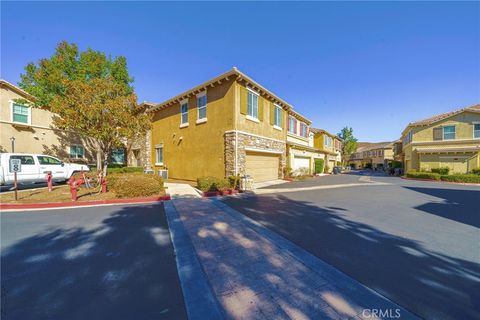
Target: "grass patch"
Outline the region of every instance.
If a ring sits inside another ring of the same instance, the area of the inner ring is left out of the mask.
[[[77,192],[77,201],[84,201],[105,200],[123,198],[148,197],[149,196],[165,196],[163,179],[157,175],[138,173],[120,173],[107,176],[107,183],[108,193],[99,193],[100,187],[88,189],[81,185]],[[18,201],[15,201],[13,192],[0,194],[0,201],[3,203],[38,203],[61,202],[67,202],[71,201],[70,185],[63,185],[61,186],[54,186],[53,191],[49,193],[47,188],[43,188],[24,190],[18,191]]]

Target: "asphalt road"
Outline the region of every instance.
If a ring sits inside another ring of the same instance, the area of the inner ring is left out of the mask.
[[[241,198],[229,198],[225,200],[227,204],[259,222],[366,285],[420,316],[429,319],[480,319],[480,187],[412,181],[391,177],[356,175],[324,176],[306,181],[289,183],[272,187],[277,193]],[[359,183],[366,184],[354,187],[281,193],[281,188],[312,187],[319,185]],[[373,185],[367,181],[388,183],[384,185]]]
[[[1,278],[2,284],[1,319],[82,319],[186,319],[186,314],[177,272],[173,250],[162,204],[148,205],[113,206],[13,213],[1,212]]]

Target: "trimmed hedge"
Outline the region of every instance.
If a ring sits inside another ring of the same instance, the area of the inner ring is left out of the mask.
[[[324,167],[325,163],[324,159],[316,159],[314,160],[315,172],[316,174],[323,173],[324,171]]]
[[[163,190],[164,192],[164,182],[161,176],[150,174],[143,174],[133,173],[131,174],[114,174],[107,176],[107,184],[109,189],[115,192],[117,198],[122,198],[143,197],[147,196],[160,195]]]
[[[450,175],[445,175],[441,177],[442,182],[443,181],[456,182],[465,183],[480,183],[480,175],[474,174],[452,174]]]
[[[200,177],[198,178],[197,179],[197,188],[204,192],[220,191],[224,191],[229,189],[230,187],[231,189],[231,182],[227,179],[220,179],[213,177]]]
[[[478,169],[472,169],[471,172],[473,174],[480,175],[480,168],[476,168]]]
[[[424,179],[428,179],[440,181],[441,175],[437,173],[427,172],[408,171],[405,175],[409,178]]]
[[[128,167],[119,165],[109,164],[107,167],[107,176],[108,174],[117,173],[130,173],[137,172],[141,173],[145,172],[143,167]],[[89,166],[91,172],[92,171],[97,171],[95,166]]]
[[[440,174],[441,175],[448,175],[450,170],[450,168],[448,167],[442,167],[438,168],[433,168],[432,167],[431,172]]]

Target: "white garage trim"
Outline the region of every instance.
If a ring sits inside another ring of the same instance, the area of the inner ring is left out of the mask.
[[[263,149],[251,147],[245,147],[245,151],[254,152],[266,153],[275,154],[282,154],[283,152],[283,151],[268,149]]]

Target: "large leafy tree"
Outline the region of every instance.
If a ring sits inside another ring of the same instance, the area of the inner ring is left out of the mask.
[[[342,161],[344,165],[348,159],[349,159],[350,155],[356,152],[357,146],[357,142],[358,140],[354,137],[353,133],[353,129],[350,127],[344,127],[338,135],[343,141],[342,146]]]
[[[132,84],[133,80],[128,73],[126,59],[122,57],[111,58],[104,53],[90,49],[80,52],[77,45],[61,42],[57,47],[54,54],[49,58],[42,59],[37,63],[29,63],[25,68],[25,73],[21,75],[20,87],[35,97],[34,106],[48,109],[57,115],[54,119],[54,124],[57,128],[74,131],[86,138],[94,141],[97,154],[97,168],[101,168],[104,160],[108,161],[108,157],[112,149],[123,146],[125,142],[145,133],[149,126],[149,121],[146,115],[135,111],[137,99]]]

